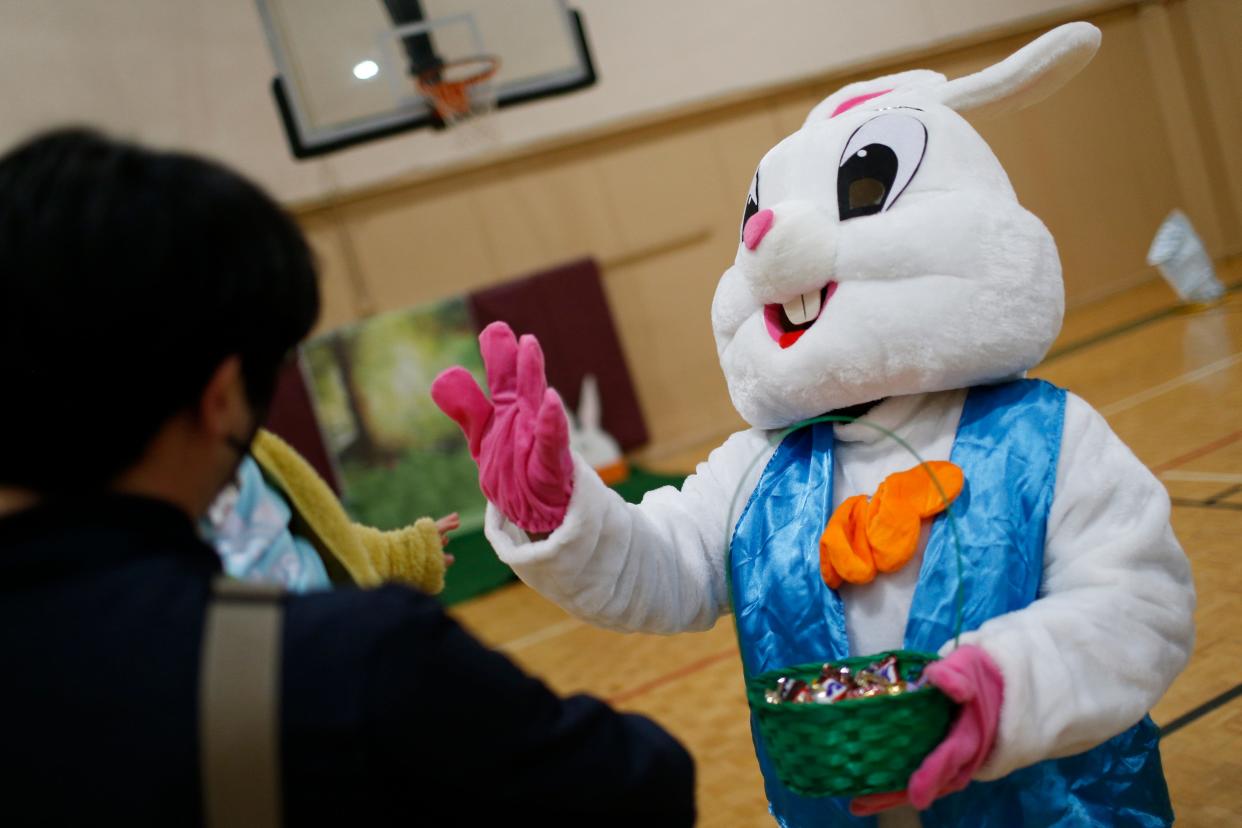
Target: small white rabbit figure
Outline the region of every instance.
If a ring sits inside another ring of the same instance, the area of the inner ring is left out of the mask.
[[[602,406],[597,381],[594,375],[588,374],[583,377],[577,413],[569,415],[570,445],[574,453],[581,457],[599,473],[604,482],[610,485],[622,481],[628,477],[628,468],[619,445],[615,439],[602,428]]]
[[[939,747],[909,780],[909,805],[882,813],[881,825],[1168,825],[1173,818],[1159,761],[1157,730],[1146,714],[1185,665],[1192,647],[1194,594],[1187,560],[1170,528],[1168,493],[1086,401],[1048,383],[1022,379],[1043,357],[1062,325],[1063,287],[1056,245],[1046,227],[1020,204],[999,161],[965,117],[998,114],[1038,101],[1072,78],[1093,57],[1101,37],[1093,25],[1076,23],[1056,28],[994,66],[955,80],[921,69],[848,85],[814,108],[803,127],[766,153],[750,183],[735,261],[721,277],[711,310],[720,364],[736,408],[751,426],[720,445],[680,489],[660,488],[633,506],[603,484],[587,458],[575,457],[571,497],[558,527],[534,541],[490,504],[485,529],[497,553],[530,585],[579,617],[609,628],[665,633],[710,628],[723,613],[734,613],[745,674],[901,649],[938,652],[969,692],[954,694],[928,670],[927,679],[963,705],[945,742],[969,747],[930,789],[925,772]],[[888,512],[880,492],[890,479],[920,468],[910,452],[960,474],[949,521],[926,512]],[[755,744],[773,814],[782,826],[861,825],[845,799],[802,797],[781,783],[758,733]],[[846,409],[864,421],[802,424],[805,419]],[[898,557],[888,545],[897,535],[910,541]]]

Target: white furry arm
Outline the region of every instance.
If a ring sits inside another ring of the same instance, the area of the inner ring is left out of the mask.
[[[574,615],[599,626],[628,631],[668,633],[709,628],[729,607],[725,569],[730,502],[738,494],[740,511],[763,468],[755,459],[771,449],[761,431],[738,432],[716,449],[679,490],[669,486],[648,493],[639,505],[629,504],[603,483],[589,465],[576,455],[574,489],[564,522],[546,539],[534,543],[489,503],[485,523],[486,534],[501,560],[510,565],[523,581]],[[748,469],[752,469],[742,492],[738,493]]]
[[[1111,430],[1104,419],[1079,397],[1069,394],[1053,504],[1050,513],[1040,597],[1026,609],[992,619],[976,631],[962,636],[962,642],[979,645],[996,661],[1004,677],[1004,697],[995,749],[976,777],[991,780],[1041,760],[1080,753],[1132,726],[1147,713],[1185,666],[1192,649],[1195,599],[1189,564],[1170,527],[1170,503],[1165,489]]]

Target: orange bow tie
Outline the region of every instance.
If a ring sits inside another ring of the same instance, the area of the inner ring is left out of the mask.
[[[932,461],[903,472],[892,474],[883,481],[869,500],[864,494],[848,498],[834,511],[820,539],[820,562],[822,578],[829,587],[836,589],[844,582],[864,584],[873,580],[878,572],[890,573],[898,570],[912,558],[919,542],[921,522],[945,510],[960,493],[965,481],[960,467],[948,461]],[[942,496],[931,475],[939,482],[944,491]]]

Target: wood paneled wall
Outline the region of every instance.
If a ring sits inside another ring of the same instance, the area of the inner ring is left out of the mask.
[[[709,308],[716,281],[735,255],[742,206],[753,168],[766,149],[797,128],[812,105],[846,82],[915,66],[935,68],[953,78],[1002,59],[1037,33],[1023,32],[902,64],[797,84],[487,163],[305,207],[298,211],[324,266],[325,328],[381,311],[457,294],[587,254],[601,261],[607,290],[652,438],[652,457],[731,431],[742,424],[729,402],[710,333]],[[978,125],[1009,173],[1021,201],[1048,224],[1061,249],[1069,304],[1082,305],[1153,277],[1144,256],[1158,223],[1174,206],[1188,211],[1216,256],[1242,252],[1242,107],[1236,90],[1242,87],[1242,0],[1185,0],[1126,6],[1092,19],[1104,31],[1104,46],[1086,71],[1051,99],[1011,117]]]

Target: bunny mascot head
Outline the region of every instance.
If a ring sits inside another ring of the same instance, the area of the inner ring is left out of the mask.
[[[1045,97],[1084,67],[1099,46],[1099,31],[1087,23],[1062,26],[987,70],[951,81],[932,71],[916,70],[846,86],[815,107],[800,130],[779,143],[760,161],[747,198],[736,261],[721,279],[711,311],[717,349],[734,404],[747,421],[759,428],[777,428],[828,411],[892,396],[943,390],[1019,376],[1039,361],[1059,331],[1063,309],[1063,287],[1055,243],[1042,222],[1022,207],[996,157],[960,113],[987,114],[1019,108]]]

